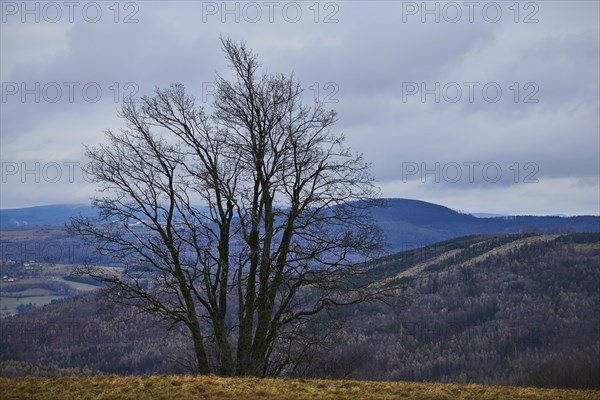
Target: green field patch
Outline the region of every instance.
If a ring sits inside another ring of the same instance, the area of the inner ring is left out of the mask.
[[[73,288],[78,290],[87,292],[88,291],[94,290],[100,288],[97,286],[84,283],[71,281],[60,278],[61,279],[57,279],[57,281],[65,284]]]
[[[38,307],[48,304],[54,300],[59,300],[64,298],[67,296],[47,295],[42,296],[20,297],[21,298],[0,296],[0,316],[13,315],[17,313],[17,308],[21,305],[26,305],[31,303]]]
[[[17,297],[15,298],[29,297],[50,296],[56,294],[52,291],[44,288],[30,288],[21,291],[15,292],[3,292],[1,297]]]
[[[4,317],[17,314],[17,307],[32,303],[35,307],[39,307],[48,304],[53,300],[64,298],[98,289],[100,287],[93,284],[66,279],[75,269],[77,265],[48,264],[38,265],[35,270],[30,273],[34,275],[12,277],[17,279],[13,283],[6,280],[0,280],[0,317]],[[114,267],[100,267],[104,270],[111,273],[120,273],[123,269]]]
[[[45,283],[50,281],[50,277],[33,277],[31,278],[23,278],[16,280],[18,281],[12,282],[0,281],[0,289],[4,289],[9,288],[12,286],[22,285],[24,284],[31,285],[35,285]]]

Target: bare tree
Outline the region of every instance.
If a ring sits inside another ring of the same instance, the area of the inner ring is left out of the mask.
[[[96,246],[100,254],[114,257],[125,268],[117,272],[89,265],[79,271],[111,284],[106,291],[110,298],[157,314],[175,324],[183,324],[190,330],[199,374],[256,375],[278,374],[294,368],[293,354],[302,354],[314,341],[314,337],[305,339],[303,325],[323,311],[376,298],[382,293],[365,279],[370,259],[381,249],[381,232],[369,216],[369,208],[377,204],[378,190],[361,155],[351,153],[343,144],[343,137],[330,131],[336,120],[336,112],[326,110],[319,101],[311,107],[302,104],[302,89],[292,76],[259,72],[260,63],[246,45],[223,38],[222,45],[234,76],[230,81],[217,75],[215,100],[210,114],[195,105],[194,98],[186,94],[182,84],[175,84],[166,89],[156,89],[154,96],[125,102],[121,111],[127,127],[119,133],[107,131],[108,144],[87,149],[88,172],[99,183],[104,196],[93,199],[102,221],[74,218],[68,228]],[[209,355],[207,342],[216,349],[215,357]],[[296,353],[285,353],[294,346]]]

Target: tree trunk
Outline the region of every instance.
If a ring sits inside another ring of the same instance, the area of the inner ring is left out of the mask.
[[[226,376],[230,376],[234,374],[234,369],[231,348],[227,335],[226,328],[225,330],[224,316],[219,316],[214,323],[214,332],[219,353],[219,375]]]
[[[201,375],[207,375],[211,373],[208,363],[199,324],[197,320],[194,315],[193,319],[190,323],[189,328],[191,332],[195,351],[197,360],[198,373]]]
[[[201,375],[207,375],[211,373],[209,366],[203,342],[203,339],[199,321],[198,320],[195,305],[188,287],[185,284],[183,280],[183,274],[179,266],[177,269],[177,276],[179,279],[179,286],[183,297],[186,304],[188,321],[187,325],[191,332],[195,351],[197,359],[198,373]]]

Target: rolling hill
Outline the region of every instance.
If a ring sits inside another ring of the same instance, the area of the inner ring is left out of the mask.
[[[321,326],[334,324],[336,329],[323,339],[315,350],[306,354],[294,376],[316,378],[429,381],[576,388],[600,388],[600,340],[597,334],[600,329],[600,233],[575,233],[544,235],[470,235],[387,256],[374,261],[369,283],[397,290],[385,303],[375,303],[340,309],[318,321]],[[0,369],[2,375],[35,374],[39,375],[84,374],[158,374],[188,372],[188,342],[180,331],[128,309],[119,308],[98,302],[94,292],[57,302],[2,321],[3,331],[0,340]]]
[[[373,209],[372,215],[383,229],[388,243],[387,253],[413,249],[437,242],[471,234],[491,234],[518,233],[525,230],[536,230],[549,233],[588,232],[600,232],[600,216],[581,216],[569,217],[547,216],[519,216],[488,218],[478,218],[468,214],[463,214],[443,206],[416,200],[402,199],[385,199],[387,206]],[[37,237],[38,243],[51,242],[53,238],[61,242],[67,239],[62,231],[62,226],[72,217],[80,213],[85,216],[93,218],[97,215],[92,207],[87,205],[53,205],[29,208],[0,210],[0,229],[4,229],[0,242],[5,243],[13,243],[28,240],[26,235],[19,234],[19,229],[27,229],[31,238]],[[43,239],[35,233],[41,230],[47,232]],[[58,260],[55,262],[70,262],[65,260]],[[75,263],[82,260],[70,260]]]
[[[97,214],[93,207],[89,205],[80,204],[74,205],[63,204],[59,205],[52,205],[11,209],[0,209],[0,229],[13,228],[25,228],[45,226],[62,226],[71,218],[81,213],[84,216],[94,218]]]
[[[387,207],[372,210],[372,214],[383,229],[389,241],[391,251],[402,251],[457,237],[474,234],[495,234],[518,233],[525,230],[538,230],[542,232],[600,232],[600,216],[581,216],[569,217],[547,216],[515,216],[484,218],[479,218],[469,214],[460,213],[443,206],[416,200],[402,199],[386,199]]]

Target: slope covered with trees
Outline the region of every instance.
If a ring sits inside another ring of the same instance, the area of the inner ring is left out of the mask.
[[[321,322],[336,325],[336,333],[323,338],[316,349],[304,355],[292,375],[308,377],[427,381],[591,388],[600,388],[600,339],[600,235],[580,233],[564,235],[480,235],[460,238],[378,259],[369,280],[382,287],[408,287],[383,303],[365,304],[323,316]],[[2,374],[37,373],[42,375],[72,373],[109,373],[132,374],[186,372],[195,365],[182,331],[167,332],[168,325],[129,311],[102,304],[91,294],[59,302],[28,313],[3,320],[0,347]],[[209,345],[208,352],[214,356],[214,350]]]
[[[600,246],[598,234],[574,234],[568,235],[474,237],[447,242],[418,251],[398,254],[386,260],[386,270],[397,274],[384,279],[389,284],[411,278],[410,303],[406,308],[395,313],[383,307],[374,307],[355,311],[360,324],[349,324],[337,340],[336,353],[341,361],[330,363],[330,376],[345,375],[373,379],[520,384],[540,386],[600,387],[600,318]],[[340,369],[349,353],[353,358],[354,369]],[[318,362],[323,366],[330,354]]]

